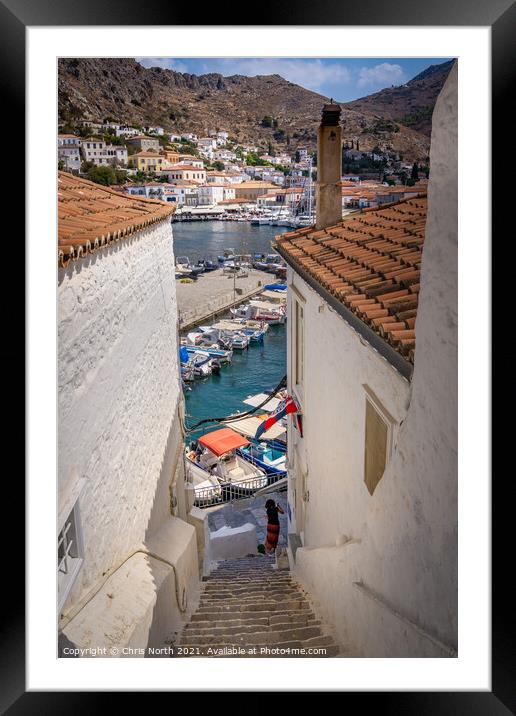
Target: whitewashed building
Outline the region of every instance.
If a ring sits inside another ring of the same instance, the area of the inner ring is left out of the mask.
[[[198,205],[212,205],[217,204],[225,200],[234,199],[235,197],[235,188],[233,185],[220,183],[221,184],[212,183],[211,183],[198,187]]]
[[[289,555],[293,569],[353,657],[448,657],[457,655],[457,67],[452,68],[434,109],[430,157],[432,169],[427,195],[406,199],[387,207],[361,211],[341,220],[339,106],[325,106],[318,144],[317,226],[277,236],[277,250],[288,264],[288,390],[297,400],[303,413],[301,430],[291,419],[288,438],[289,508]]]
[[[108,144],[104,141],[93,138],[87,138],[82,141],[81,146],[81,154],[84,160],[92,163],[98,166],[119,166],[126,167],[128,159],[128,152],[126,146],[112,145]]]
[[[82,648],[105,647],[119,649],[160,646],[170,633],[181,625],[197,593],[199,580],[196,528],[187,521],[196,522],[184,489],[182,416],[183,406],[178,363],[177,315],[171,221],[172,208],[158,201],[132,197],[61,172],[59,176],[58,299],[58,609],[60,641]]]
[[[58,137],[58,162],[62,162],[62,167],[65,171],[77,173],[80,171],[82,161],[80,149],[82,140],[78,136],[71,134],[60,134]]]

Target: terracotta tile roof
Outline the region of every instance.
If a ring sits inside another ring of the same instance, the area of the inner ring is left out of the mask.
[[[66,267],[71,260],[79,259],[105,245],[122,239],[156,222],[166,220],[173,212],[175,208],[161,201],[132,196],[92,182],[78,178],[65,172],[58,172],[58,260],[61,266]]]
[[[420,271],[427,210],[427,196],[423,195],[355,213],[336,225],[317,231],[310,227],[276,236],[276,242],[279,252],[293,267],[302,269],[373,330],[407,360],[413,364],[416,334],[415,329],[420,281]]]

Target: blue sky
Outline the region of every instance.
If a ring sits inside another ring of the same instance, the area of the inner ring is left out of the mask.
[[[278,74],[290,81],[339,101],[348,101],[370,94],[386,87],[403,84],[430,65],[443,62],[450,58],[176,58],[138,57],[137,60],[146,67],[157,66],[198,75],[213,72],[220,73],[225,76],[239,74],[248,76]]]

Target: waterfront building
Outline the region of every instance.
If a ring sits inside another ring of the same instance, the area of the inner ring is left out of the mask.
[[[230,200],[235,198],[235,185],[226,184],[222,183],[218,184],[210,183],[198,187],[198,205],[210,205],[217,204],[225,200]]]
[[[58,609],[60,640],[78,647],[104,646],[113,648],[159,646],[171,631],[179,627],[197,594],[199,580],[196,528],[187,521],[196,521],[184,486],[182,422],[184,418],[178,359],[177,318],[171,221],[172,207],[144,198],[138,198],[59,172],[58,295]]]
[[[178,207],[185,206],[197,206],[198,202],[198,192],[199,188],[197,183],[188,181],[178,181],[165,185],[168,187],[162,198],[163,200],[176,203]]]
[[[256,201],[257,197],[267,193],[269,191],[276,188],[274,184],[261,181],[249,181],[245,182],[241,182],[235,185],[235,194],[236,198],[243,198],[252,201]]]
[[[288,432],[289,555],[293,572],[320,606],[322,616],[334,625],[339,642],[348,644],[351,654],[366,657],[447,657],[457,655],[457,67],[455,63],[434,107],[430,157],[432,169],[427,195],[407,198],[383,208],[365,209],[342,220],[339,105],[325,105],[318,137],[317,229],[305,228],[276,237],[276,250],[288,264],[288,392],[296,398],[302,414],[302,427],[290,421]]]

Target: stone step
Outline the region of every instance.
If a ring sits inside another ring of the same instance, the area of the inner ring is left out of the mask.
[[[201,595],[199,605],[203,606],[207,604],[219,604],[224,603],[228,604],[247,603],[251,601],[260,601],[277,602],[283,600],[290,600],[304,597],[298,590],[290,590],[287,592],[246,592],[240,595],[229,594],[225,595],[215,595],[211,596],[205,595]]]
[[[301,641],[315,637],[323,636],[319,626],[310,626],[306,627],[296,627],[272,631],[255,631],[236,633],[230,635],[228,640],[230,645],[239,646],[237,645],[250,646],[257,644],[275,644],[282,641]],[[184,632],[176,644],[181,646],[190,645],[199,643],[200,639],[198,635],[186,633]],[[224,640],[225,632],[221,629],[222,633],[201,636],[204,644],[214,644]]]
[[[291,610],[277,611],[270,615],[262,611],[254,612],[239,612],[237,617],[234,612],[208,612],[194,613],[191,618],[192,625],[198,622],[216,624],[234,621],[240,621],[247,623],[257,620],[264,619],[270,624],[294,618],[306,618],[310,617],[315,618],[310,610],[295,609],[297,610]]]
[[[271,625],[262,623],[240,624],[236,624],[231,626],[224,624],[220,627],[216,627],[212,624],[206,627],[198,627],[189,623],[182,634],[188,636],[211,636],[211,635],[220,637],[238,634],[246,634],[264,631],[282,631],[290,628],[321,627],[321,623],[317,620],[304,618],[299,620],[279,622]]]
[[[254,602],[254,601],[244,603],[240,602],[233,604],[224,604],[218,605],[212,604],[198,608],[197,613],[228,613],[269,611],[273,612],[298,609],[308,609],[309,605],[307,601],[303,599],[297,599],[295,600],[265,601]]]
[[[286,591],[299,590],[299,586],[292,583],[279,583],[261,584],[251,583],[244,585],[235,585],[228,583],[223,587],[219,586],[215,589],[207,589],[203,590],[202,594],[207,596],[218,595],[224,596],[225,594],[232,593],[236,595],[252,592],[261,592],[265,593],[269,591]]]
[[[276,585],[283,587],[294,586],[299,586],[296,582],[290,579],[270,579],[264,580],[260,579],[238,580],[229,580],[221,580],[211,583],[206,583],[203,591],[208,592],[217,591],[232,588],[242,589],[254,586],[258,588],[267,588]]]
[[[254,577],[239,577],[238,579],[234,577],[226,577],[223,579],[212,579],[214,580],[204,582],[204,589],[209,592],[215,590],[226,587],[229,585],[239,587],[246,587],[252,584],[258,584],[265,587],[269,584],[297,584],[290,575],[282,575],[281,573],[268,576],[257,575]]]

